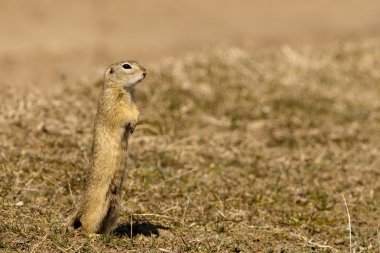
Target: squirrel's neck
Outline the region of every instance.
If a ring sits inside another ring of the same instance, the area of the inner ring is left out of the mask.
[[[135,91],[134,87],[125,87],[127,88],[123,88],[127,93],[129,95],[130,99],[134,104],[135,102]]]
[[[103,90],[103,96],[108,99],[111,99],[112,101],[111,97],[117,100],[126,100],[127,103],[131,102],[133,105],[135,102],[134,87],[124,87],[119,86],[115,87],[104,87]]]

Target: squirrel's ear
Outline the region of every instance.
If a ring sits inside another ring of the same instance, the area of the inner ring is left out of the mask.
[[[114,70],[112,66],[109,71],[109,74],[113,74],[114,72]]]

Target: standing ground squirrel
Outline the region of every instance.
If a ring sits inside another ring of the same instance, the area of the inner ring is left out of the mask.
[[[72,220],[72,225],[76,228],[82,227],[84,233],[109,233],[116,227],[118,218],[119,207],[122,197],[122,191],[125,175],[125,164],[127,153],[129,135],[133,133],[135,127],[138,119],[139,112],[134,101],[134,89],[137,84],[144,79],[147,73],[146,70],[135,61],[124,61],[112,65],[107,68],[104,77],[104,84],[99,97],[98,105],[94,128],[94,136],[92,150],[92,161],[84,191],[80,205]]]

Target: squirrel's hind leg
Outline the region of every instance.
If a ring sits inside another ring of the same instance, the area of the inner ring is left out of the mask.
[[[109,233],[114,229],[116,228],[118,219],[119,208],[119,204],[117,199],[112,199],[109,204],[107,213],[103,220],[99,229],[98,233],[104,234],[108,234]]]

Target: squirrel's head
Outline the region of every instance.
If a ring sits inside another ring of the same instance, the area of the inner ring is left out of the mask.
[[[146,69],[139,64],[138,62],[134,61],[124,61],[117,63],[113,64],[107,68],[105,74],[104,79],[104,85],[107,87],[122,87],[126,89],[132,88],[140,82],[146,77],[147,73]]]

